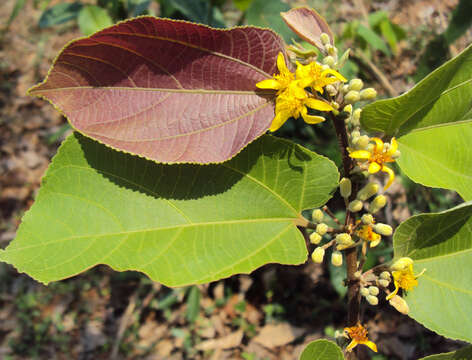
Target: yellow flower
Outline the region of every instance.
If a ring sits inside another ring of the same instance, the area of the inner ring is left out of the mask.
[[[291,117],[297,118],[302,117],[304,121],[310,124],[315,124],[326,120],[320,116],[308,115],[308,108],[323,111],[331,111],[334,109],[327,102],[310,97],[304,89],[300,87],[297,81],[293,81],[281,94],[277,96],[275,111],[275,116],[270,127],[270,131],[275,131],[278,129]]]
[[[323,69],[322,65],[315,62],[312,62],[306,65],[303,65],[298,62],[297,61],[296,78],[301,81],[301,87],[312,87],[316,91],[322,94],[325,86],[339,81],[345,82],[348,80],[336,71],[332,69]]]
[[[385,172],[389,175],[389,180],[384,188],[384,190],[388,188],[392,183],[394,179],[394,174],[393,170],[386,166],[385,163],[391,162],[395,161],[393,157],[396,152],[398,148],[398,144],[394,137],[392,139],[390,145],[386,150],[384,147],[384,142],[380,139],[375,137],[371,139],[375,143],[371,150],[359,150],[350,152],[350,157],[356,159],[367,160],[369,163],[368,172],[372,174],[376,173],[380,171]]]
[[[377,353],[377,347],[375,343],[371,341],[369,341],[367,336],[368,332],[359,322],[356,326],[344,328],[344,332],[348,335],[351,340],[350,344],[347,346],[346,350],[349,352],[359,344],[368,346],[372,350]]]
[[[417,278],[424,273],[425,269],[418,275],[414,275],[413,270],[413,259],[406,257],[404,257],[399,259],[391,266],[393,279],[394,279],[395,290],[390,294],[388,295],[386,299],[389,300],[395,296],[398,292],[400,288],[404,289],[405,291],[409,291],[418,285]]]
[[[261,89],[270,89],[277,90],[277,94],[279,94],[287,88],[295,79],[294,74],[287,68],[283,54],[279,51],[277,58],[277,67],[279,71],[278,75],[273,74],[273,79],[267,79],[257,83],[256,86]]]
[[[380,243],[381,239],[381,235],[378,234],[374,232],[371,225],[362,225],[359,230],[356,231],[356,235],[358,236],[365,241],[369,242],[371,248],[376,246]]]

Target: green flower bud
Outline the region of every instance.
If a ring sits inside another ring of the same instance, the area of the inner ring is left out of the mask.
[[[374,199],[370,204],[369,208],[369,212],[373,214],[375,214],[376,213],[386,205],[387,199],[384,195],[379,195],[374,198]]]
[[[391,276],[389,272],[387,271],[383,271],[380,275],[381,280],[382,279],[389,280],[391,279]]]
[[[337,267],[341,266],[343,262],[343,258],[342,253],[338,251],[334,251],[332,254],[331,259],[332,264]]]
[[[325,48],[330,56],[337,57],[337,53],[338,51],[336,47],[331,45],[326,45]]]
[[[389,301],[390,305],[394,307],[396,310],[405,315],[409,313],[409,307],[405,300],[401,297],[397,295],[394,295]]]
[[[369,183],[366,185],[360,190],[359,191],[357,195],[357,199],[364,201],[368,199],[377,193],[379,189],[379,185],[375,183]]]
[[[354,244],[354,242],[351,237],[348,233],[339,233],[335,238],[335,242],[336,240],[337,244],[344,245],[350,245]]]
[[[369,286],[368,291],[369,289],[369,294],[372,295],[377,296],[379,294],[379,290],[378,287],[374,286]]]
[[[329,84],[327,85],[326,85],[325,89],[328,93],[330,96],[334,97],[338,92],[338,91],[333,85]],[[338,107],[339,109],[339,104]]]
[[[352,185],[350,179],[346,178],[342,178],[339,185],[340,189],[340,193],[343,198],[348,198],[351,194],[352,189]]]
[[[343,85],[341,88],[341,92],[345,94],[349,91],[349,86],[347,85]]]
[[[387,288],[389,285],[390,281],[385,279],[382,279],[378,280],[379,285],[385,288]]]
[[[381,235],[387,236],[391,236],[393,232],[393,231],[392,227],[386,224],[378,223],[373,226],[373,230],[377,233]]]
[[[368,297],[366,296],[370,295],[369,290],[367,288],[363,287],[360,290],[360,294],[364,297]]]
[[[316,226],[316,234],[317,232],[321,236],[326,234],[328,230],[328,225],[324,223],[321,223]]]
[[[355,130],[351,132],[351,136],[352,138],[356,137],[359,138],[361,136],[360,131],[356,130]],[[347,105],[350,106],[352,105]]]
[[[345,102],[349,104],[355,103],[356,102],[360,100],[360,94],[358,91],[350,90],[344,97]]]
[[[363,109],[357,108],[359,109],[355,109],[353,113],[353,119],[357,121],[361,120],[360,119],[361,114],[362,110]]]
[[[373,224],[374,220],[373,216],[370,214],[363,214],[361,218],[362,223],[366,225],[370,225]]]
[[[411,265],[413,264],[413,260],[411,258],[407,257],[402,257],[397,260],[392,264],[391,269],[394,271],[400,271],[405,269]]]
[[[323,64],[327,65],[331,67],[333,67],[335,63],[335,59],[331,56],[327,56],[325,57],[324,57],[322,61],[323,63]]]
[[[349,88],[350,90],[359,91],[363,88],[363,82],[361,79],[355,78],[356,79],[352,79],[349,83]]]
[[[320,40],[323,45],[326,45],[330,43],[330,38],[328,34],[326,33],[322,33],[320,36]]]
[[[312,220],[316,223],[321,223],[324,217],[324,214],[322,210],[318,209],[314,209],[312,213]]]
[[[324,248],[320,247],[317,247],[314,251],[311,256],[313,261],[316,263],[322,263],[323,261],[324,256],[325,252]]]
[[[373,88],[366,88],[360,92],[360,96],[361,100],[371,100],[375,99],[377,95],[377,91]]]
[[[379,302],[377,297],[373,295],[368,295],[366,298],[367,302],[371,305],[375,306],[378,305],[378,301]]]
[[[356,147],[360,149],[366,149],[368,147],[370,140],[370,139],[367,135],[363,135],[361,136],[360,136],[358,141],[357,142]]]
[[[353,109],[351,104],[346,105],[343,109],[343,111],[348,113],[351,114]]]
[[[349,57],[350,49],[347,49],[341,56],[338,61],[337,64],[336,68],[338,69],[342,68],[345,64]]]
[[[351,201],[348,206],[349,211],[354,212],[352,213],[356,212],[361,211],[363,207],[363,202],[357,199],[352,201]]]
[[[314,231],[310,236],[309,238],[311,243],[316,245],[320,243],[322,239],[322,236],[315,232]]]

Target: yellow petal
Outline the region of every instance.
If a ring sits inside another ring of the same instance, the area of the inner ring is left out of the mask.
[[[393,292],[389,294],[386,298],[386,300],[389,300],[395,296],[398,292],[399,288],[397,283],[395,280],[395,288]]]
[[[376,344],[374,342],[367,340],[368,341],[363,341],[358,344],[362,344],[367,346],[372,350],[375,352],[379,351],[377,349],[377,348]]]
[[[373,163],[370,163],[368,170],[368,172],[372,174],[376,173],[381,170],[382,167],[377,163],[375,162],[371,162]]]
[[[382,152],[384,144],[384,143],[380,138],[374,137],[370,139],[375,142],[375,152]]]
[[[389,177],[389,179],[386,185],[385,184],[384,190],[386,190],[393,182],[395,176],[393,170],[388,167],[384,165],[383,165],[381,169],[382,171],[388,173]]]
[[[323,111],[332,111],[333,109],[331,105],[324,101],[311,98],[309,98],[305,100],[306,107],[307,106],[313,109]]]
[[[303,116],[304,121],[309,124],[316,124],[322,122],[326,120],[324,117],[320,116],[316,116],[305,114],[307,115]]]
[[[338,79],[340,81],[345,82],[348,80],[341,75],[341,74],[336,71],[332,69],[325,69],[321,74],[322,77],[324,77],[328,74],[332,75]]]
[[[380,242],[381,240],[380,238],[375,240],[374,240],[370,242],[370,248],[376,247]]]
[[[256,86],[257,87],[261,89],[268,89],[279,90],[281,87],[281,83],[274,79],[267,79],[257,83]]]
[[[392,138],[391,141],[391,145],[389,150],[387,154],[391,156],[394,155],[398,148],[398,144],[395,138]]]
[[[279,52],[277,58],[277,65],[278,69],[281,74],[285,72],[289,72],[289,71],[286,65],[284,57],[282,53],[283,52]]]
[[[369,151],[365,150],[358,150],[350,153],[349,155],[351,158],[360,159],[370,159],[371,155],[371,154]]]
[[[288,119],[291,115],[289,112],[285,111],[280,111],[279,113],[278,111],[272,122],[269,130],[272,132],[273,132],[279,129]]]
[[[313,79],[309,77],[304,77],[306,78],[301,78],[297,81],[299,81],[299,85],[301,88],[305,88],[309,86],[310,86],[313,81]]]
[[[289,94],[299,99],[303,99],[307,98],[307,94],[303,87],[299,86],[301,84],[298,81],[292,82],[289,87]]]
[[[348,346],[347,345],[346,351],[350,352],[354,348],[358,345],[358,342],[356,340],[352,340]]]

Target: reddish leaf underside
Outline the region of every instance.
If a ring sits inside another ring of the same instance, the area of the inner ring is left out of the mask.
[[[323,46],[319,36],[323,33],[328,34],[331,40],[331,44],[334,44],[334,36],[326,20],[313,9],[306,7],[300,7],[281,13],[282,18],[289,27],[294,32],[304,40],[322,50]]]
[[[270,30],[251,27],[240,27],[227,30],[215,29],[193,23],[150,17],[140,17],[108,28],[89,37],[74,41],[66,46],[55,61],[45,81],[31,89],[29,93],[49,100],[62,111],[76,130],[113,148],[142,156],[159,162],[176,163],[190,162],[203,163],[222,162],[232,157],[248,144],[267,130],[274,116],[273,95],[259,92],[254,84],[276,73],[276,57],[279,52],[285,52],[283,39]]]

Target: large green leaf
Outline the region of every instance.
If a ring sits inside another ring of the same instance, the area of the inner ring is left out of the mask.
[[[472,139],[472,123],[470,119],[465,122],[460,122],[440,125],[411,132],[398,140],[402,155],[398,160],[399,165],[406,175],[415,181],[427,186],[451,189],[455,190],[466,200],[472,200],[472,153],[470,146]]]
[[[343,360],[344,358],[343,354],[339,346],[337,346],[334,342],[326,340],[321,339],[312,342],[307,345],[300,356],[299,360]]]
[[[433,355],[422,358],[419,360],[454,360],[452,359],[461,360],[468,360],[472,359],[472,346],[468,346],[453,352]]]
[[[472,109],[471,97],[472,93],[472,46],[468,46],[461,54],[437,69],[408,92],[396,98],[378,101],[365,107],[362,113],[361,120],[362,125],[365,129],[373,131],[380,131],[393,136],[401,136],[413,130],[428,128],[432,126],[451,123],[464,120],[464,116]]]
[[[363,127],[373,131],[382,131],[389,135],[397,136],[402,155],[398,162],[401,168],[412,180],[428,186],[445,188],[458,191],[465,200],[472,200],[472,155],[470,148],[472,129],[472,45],[458,56],[433,72],[410,91],[394,99],[381,100],[365,107],[361,120]]]
[[[70,277],[98,264],[107,264],[118,271],[135,270],[145,273],[153,280],[172,286],[208,282],[237,273],[247,273],[266,263],[300,264],[306,260],[307,252],[303,237],[296,227],[301,219],[301,210],[322,205],[329,199],[338,182],[338,171],[331,161],[290,142],[266,135],[251,144],[231,161],[215,165],[163,165],[113,150],[75,133],[66,140],[59,150],[47,172],[36,200],[30,211],[25,214],[15,240],[4,250],[0,252],[0,260],[12,264],[19,270],[44,283]]]
[[[295,37],[291,30],[287,27],[279,13],[290,10],[290,6],[280,0],[273,0],[269,1],[265,0],[253,0],[248,8],[246,12],[246,20],[247,24],[268,28],[270,28],[275,31],[284,38],[285,41],[288,42]]]
[[[83,34],[88,36],[113,24],[113,22],[111,18],[106,10],[100,7],[93,5],[89,5],[82,8],[79,13],[78,18],[78,24],[80,29]]]
[[[425,269],[427,270],[418,280],[419,285],[408,293],[406,299],[410,307],[410,316],[427,327],[444,336],[472,342],[472,289],[472,272],[470,267],[472,263],[472,202],[468,202],[449,210],[439,213],[417,215],[403,222],[396,230],[394,236],[394,249],[396,258],[406,256],[413,258],[415,273]]]

